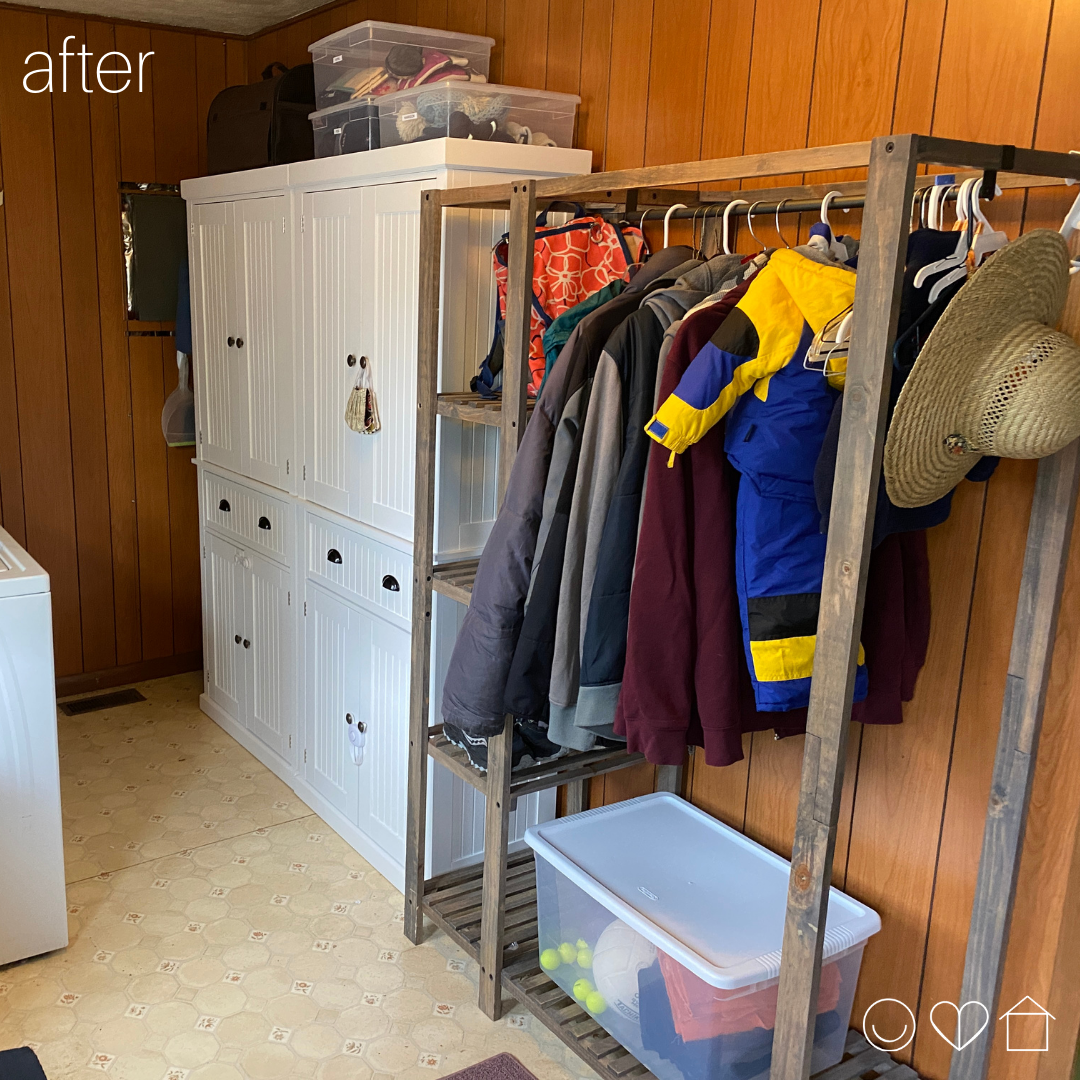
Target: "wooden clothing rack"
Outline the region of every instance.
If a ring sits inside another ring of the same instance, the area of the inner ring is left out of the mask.
[[[982,172],[988,187],[1031,187],[1080,178],[1080,159],[1068,154],[900,134],[858,143],[474,188],[424,192],[421,217],[415,532],[405,927],[411,941],[421,941],[425,914],[480,963],[480,1008],[494,1020],[501,1014],[503,990],[527,1007],[604,1078],[651,1076],[548,978],[537,965],[536,897],[532,853],[506,854],[512,799],[550,786],[566,785],[566,813],[582,809],[584,780],[644,760],[621,751],[596,750],[511,774],[512,717],[488,744],[489,770],[480,775],[431,723],[429,694],[433,591],[467,604],[477,562],[433,565],[436,426],[439,415],[500,428],[499,497],[503,495],[530,409],[526,388],[532,257],[536,210],[559,200],[620,207],[626,212],[698,198],[699,206],[741,199],[780,199],[809,200],[833,188],[865,200],[845,398],[828,538],[790,879],[771,1073],[772,1080],[806,1080],[809,1073],[825,923],[844,771],[849,723],[907,241],[916,189],[934,181],[915,174],[921,164]],[[1076,444],[1039,463],[965,968],[962,1002],[977,1000],[996,1012],[1080,472],[1080,452]],[[509,266],[502,401],[438,392],[443,210],[450,207],[509,210]],[[487,796],[484,863],[424,881],[428,757],[453,771]],[[733,183],[760,177],[837,171],[866,168],[867,180],[747,192]],[[821,1077],[861,1075],[854,1058],[868,1054],[866,1068],[897,1080],[915,1075],[853,1036],[847,1061]],[[953,1058],[949,1080],[985,1080],[994,1024]],[[727,183],[733,190],[694,193],[669,187]],[[657,785],[677,791],[679,770],[663,768]]]

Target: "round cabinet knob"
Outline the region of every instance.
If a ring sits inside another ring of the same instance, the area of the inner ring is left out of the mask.
[[[349,354],[346,359],[346,363],[350,368],[355,366],[357,363],[357,357],[353,354]]]
[[[327,553],[327,561],[333,564],[340,565],[342,564],[342,556],[338,550],[332,548]]]
[[[250,641],[248,639],[244,639],[243,642],[243,646],[245,649],[249,649],[250,645]]]
[[[231,507],[227,499],[221,499],[218,507],[219,511],[226,512],[226,513],[231,512]]]
[[[238,349],[244,347],[244,340],[241,338],[236,338],[236,346]]]
[[[347,713],[345,718],[347,724],[351,725],[353,722],[353,717],[351,713]]]
[[[271,531],[271,521],[265,516],[260,516],[258,523],[258,527],[263,530]]]
[[[234,337],[230,336],[227,339],[227,343],[228,347],[233,347],[236,342]]]
[[[382,580],[382,587],[387,590],[393,592],[400,592],[400,584],[394,576],[390,575],[385,575]]]
[[[234,638],[235,643],[237,644],[241,643],[241,637],[238,633]]]

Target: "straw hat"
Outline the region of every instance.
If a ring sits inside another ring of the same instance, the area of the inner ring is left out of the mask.
[[[1061,316],[1069,286],[1069,258],[1065,241],[1056,231],[1036,230],[1007,245],[978,270],[947,307],[924,346],[900,394],[889,429],[884,454],[885,485],[891,502],[900,507],[925,506],[948,493],[984,454],[1015,458],[1040,458],[1055,453],[1080,435],[1080,347],[1068,336],[1052,329]]]

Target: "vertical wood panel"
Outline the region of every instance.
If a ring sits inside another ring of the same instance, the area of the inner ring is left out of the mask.
[[[456,32],[483,36],[487,35],[486,22],[486,9],[484,5],[476,0],[449,0],[447,8],[447,28]]]
[[[577,145],[593,151],[593,170],[607,169],[606,153],[610,62],[613,34],[613,0],[583,0],[583,25],[585,29],[582,37],[580,57],[580,102],[577,126]]]
[[[93,170],[94,219],[96,235],[97,265],[86,270],[97,277],[107,444],[117,663],[124,666],[142,658],[141,618],[133,440],[120,215],[119,185],[120,173],[118,96],[97,92],[89,101]],[[112,25],[87,21],[87,46],[99,56],[116,48]]]
[[[22,463],[27,546],[51,575],[56,669],[58,676],[82,671],[78,562],[64,330],[51,101],[48,94],[29,94],[23,89],[24,58],[31,52],[49,50],[46,16],[5,10],[0,35],[0,139],[5,147],[5,213],[8,230],[8,265]]]
[[[586,29],[583,24],[584,0],[550,0],[546,43],[547,59],[545,85],[547,89],[564,93],[579,94],[581,79],[582,48],[583,34],[588,33],[591,45],[594,27],[590,26]]]
[[[713,0],[709,39],[708,68],[704,101],[704,120],[702,130],[702,157],[706,159],[743,154],[751,61],[755,22],[756,0]]]
[[[198,147],[198,167],[200,175],[207,173],[206,138],[206,122],[211,103],[216,95],[230,83],[227,72],[227,56],[228,42],[224,39],[220,40],[205,36],[199,36],[195,38],[196,60],[196,111],[199,128]],[[246,81],[246,77],[242,76],[239,81]]]
[[[549,0],[532,0],[528,3],[517,3],[511,0],[506,6],[502,80],[507,85],[527,87],[544,87],[546,82]]]
[[[908,0],[904,20],[894,110],[891,129],[894,133],[926,132],[931,130],[941,51],[941,45],[947,0]]]
[[[12,331],[8,271],[6,214],[0,212],[0,524],[21,544],[25,545],[25,526],[17,389]],[[3,183],[2,162],[0,162],[0,191]]]
[[[747,786],[752,757],[753,736],[745,733],[742,738],[744,756],[741,762],[722,768],[711,767],[705,764],[703,753],[694,750],[689,788],[689,796],[692,802],[739,831],[743,831],[745,827]]]
[[[697,0],[668,0],[654,8],[652,32],[644,165],[664,164],[699,158],[701,154],[703,105],[707,70],[711,8]]]
[[[68,92],[52,95],[57,195],[68,390],[73,407],[71,441],[79,578],[79,601],[83,647],[82,663],[85,670],[102,670],[116,665],[110,511],[101,341],[98,314],[100,305],[96,274],[84,271],[96,264],[96,245],[89,95],[79,91],[77,81]],[[58,56],[66,37],[73,36],[72,51],[77,51],[86,40],[85,25],[79,18],[49,17],[49,49]]]
[[[608,97],[606,142],[604,166],[607,170],[640,167],[644,164],[646,126],[650,85],[648,74],[651,62],[651,40],[654,0],[615,0],[613,11],[611,56]]]
[[[504,83],[504,66],[503,62],[506,12],[506,0],[486,0],[486,34],[495,41],[490,58],[489,82],[497,83]]]

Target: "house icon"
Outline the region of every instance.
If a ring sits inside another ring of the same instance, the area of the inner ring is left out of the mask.
[[[1026,996],[998,1019],[1006,1019],[1007,1031],[1007,1050],[1018,1052],[1048,1052],[1049,1036],[1049,1021],[1056,1018],[1029,996]]]

